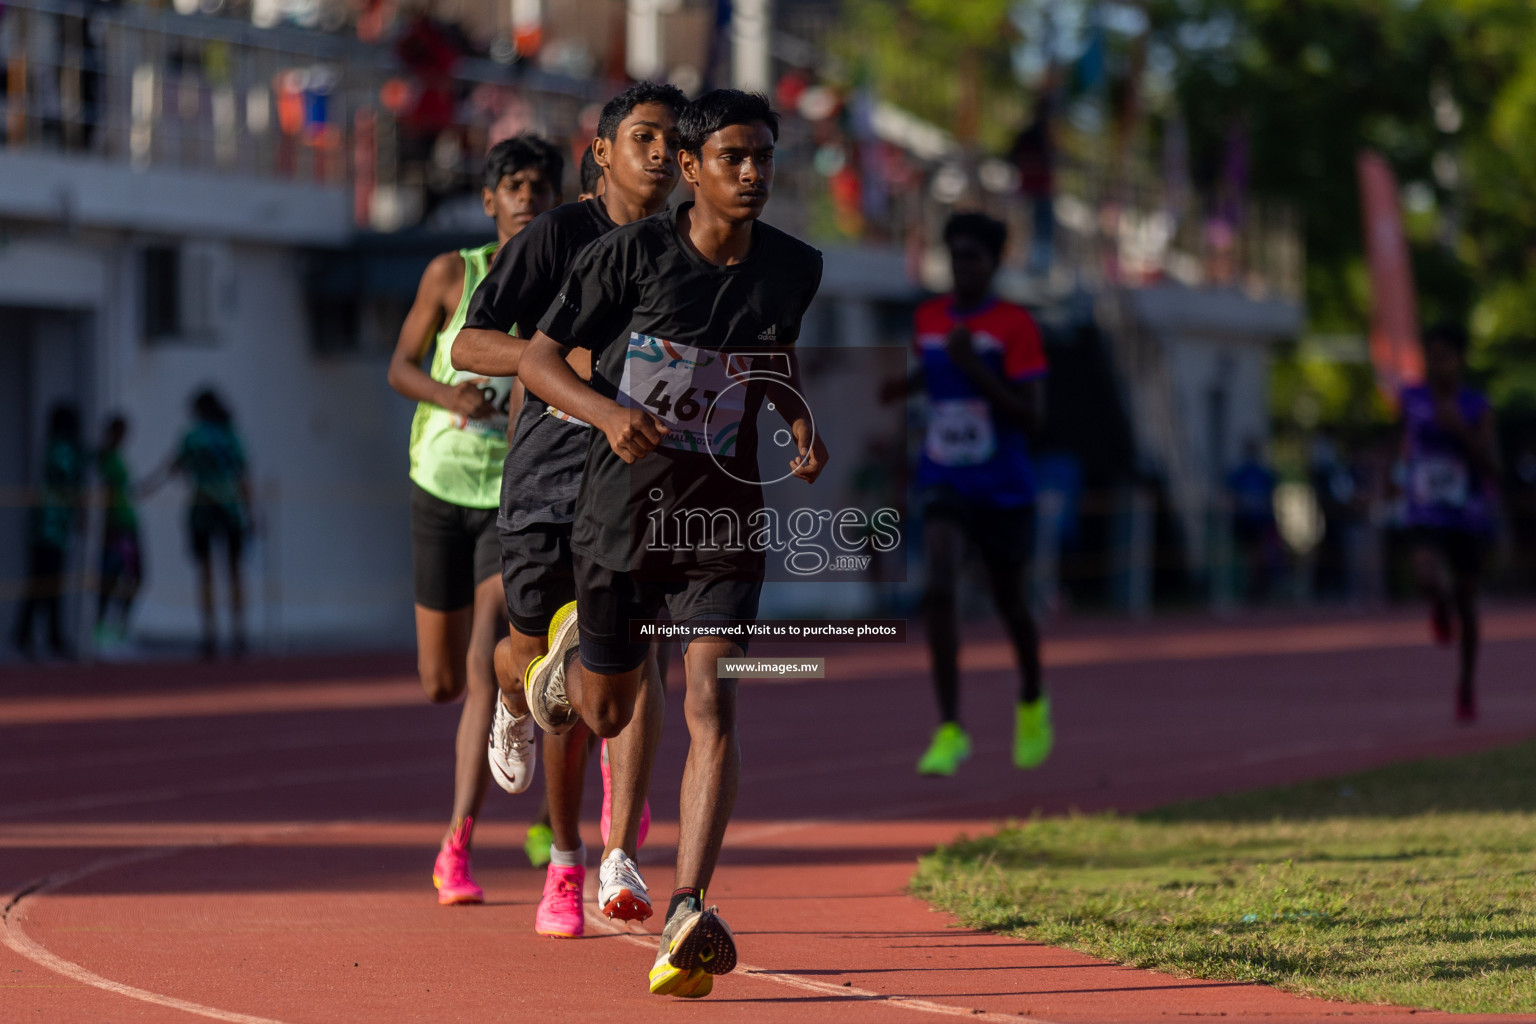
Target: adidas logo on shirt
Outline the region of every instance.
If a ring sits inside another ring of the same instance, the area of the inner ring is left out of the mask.
[[[771,342],[776,341],[776,325],[770,325],[767,329],[758,335],[757,340]]]

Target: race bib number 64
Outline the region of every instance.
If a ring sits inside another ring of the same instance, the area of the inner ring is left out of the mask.
[[[626,352],[618,399],[624,407],[645,409],[669,428],[661,443],[663,447],[724,457],[734,454],[744,413],[751,362],[749,357],[678,344],[632,331]]]
[[[930,409],[929,422],[925,445],[927,455],[936,465],[954,467],[981,465],[992,457],[996,445],[989,404],[983,399],[957,399],[934,402]]]

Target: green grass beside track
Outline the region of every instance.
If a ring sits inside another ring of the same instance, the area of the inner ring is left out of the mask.
[[[911,890],[973,926],[1039,940],[1124,963],[1201,978],[1261,982],[1294,992],[1345,1000],[1469,1012],[1536,1013],[1536,742],[1488,753],[1401,765],[1342,778],[1176,805],[1135,817],[1110,814],[1039,818],[942,848],[922,860]]]

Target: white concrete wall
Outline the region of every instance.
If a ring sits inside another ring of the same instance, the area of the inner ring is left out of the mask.
[[[1138,442],[1151,448],[1150,455],[1166,476],[1171,498],[1184,529],[1191,569],[1199,574],[1221,555],[1211,547],[1227,472],[1238,459],[1245,439],[1267,442],[1269,430],[1268,387],[1271,344],[1300,331],[1304,311],[1296,304],[1280,300],[1254,300],[1237,291],[1166,286],[1127,292],[1140,329],[1147,332],[1164,373],[1155,373],[1156,361],[1144,368],[1143,378],[1130,379]],[[1212,392],[1223,394],[1221,424],[1211,423]],[[1166,408],[1169,424],[1147,422]],[[1178,452],[1158,450],[1165,443],[1177,444]],[[1166,396],[1155,392],[1166,385]]]
[[[299,266],[292,251],[278,246],[231,246],[234,308],[212,345],[143,344],[136,336],[137,317],[118,318],[112,336],[101,339],[114,362],[114,384],[103,405],[124,409],[135,428],[129,453],[136,471],[145,473],[168,459],[187,423],[188,398],[205,383],[217,387],[233,411],[246,447],[257,494],[259,532],[249,558],[248,627],[272,644],[367,638],[406,640],[411,634],[411,602],[406,443],[412,406],[387,387],[383,358],[317,357],[311,349]],[[184,486],[178,481],[146,503],[142,512],[149,578],[138,620],[144,633],[190,635],[196,630],[195,583],[185,529]],[[119,262],[133,259],[126,245],[116,254]]]
[[[1176,405],[1182,412],[1178,426],[1192,473],[1183,484],[1186,492],[1181,510],[1184,514],[1191,568],[1202,572],[1215,554],[1211,546],[1213,529],[1223,528],[1220,513],[1225,477],[1240,457],[1243,443],[1251,438],[1263,445],[1269,437],[1268,380],[1270,358],[1267,344],[1253,340],[1178,335],[1164,338]],[[1221,394],[1221,423],[1213,423],[1211,394]]]
[[[341,244],[351,232],[350,191],[343,187],[249,179],[226,175],[158,168],[148,172],[137,172],[127,165],[58,154],[0,150],[0,215],[59,224],[308,244]]]
[[[169,458],[188,422],[189,397],[204,384],[217,387],[233,410],[250,458],[261,529],[247,557],[247,627],[254,642],[273,646],[366,640],[409,641],[412,627],[406,442],[413,406],[387,387],[385,357],[318,357],[311,349],[299,252],[287,246],[252,243],[227,244],[228,281],[215,331],[193,343],[146,344],[141,329],[138,241],[125,234],[98,232],[65,237],[16,238],[0,254],[0,304],[40,310],[15,319],[25,330],[27,355],[5,349],[5,359],[27,368],[29,452],[39,448],[48,403],[69,396],[81,402],[87,440],[94,445],[106,415],[121,410],[132,424],[127,456],[136,477],[145,477]],[[150,638],[192,639],[198,630],[194,571],[185,527],[185,485],[178,479],[140,505],[147,579],[134,620],[139,633]],[[94,549],[94,536],[75,556],[83,564]]]

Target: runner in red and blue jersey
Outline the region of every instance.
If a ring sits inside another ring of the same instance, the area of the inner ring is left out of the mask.
[[[1046,759],[1053,741],[1049,702],[1041,689],[1038,635],[1026,594],[1026,574],[1034,538],[1034,481],[1026,435],[1037,433],[1044,420],[1044,380],[1047,364],[1039,330],[1026,309],[998,298],[991,289],[1006,240],[1006,225],[978,212],[951,216],[944,233],[951,257],[955,291],[920,305],[915,318],[916,376],[929,398],[929,419],[917,479],[926,519],[927,624],[941,724],[917,767],[921,774],[951,775],[970,752],[971,740],[960,724],[956,587],[962,555],[968,542],[981,552],[996,608],[1015,647],[1021,676],[1013,757],[1018,768],[1034,768]]]
[[[1479,637],[1476,597],[1483,556],[1494,530],[1498,462],[1492,408],[1482,393],[1463,383],[1468,335],[1458,325],[1439,325],[1428,330],[1424,338],[1426,382],[1402,391],[1404,518],[1412,539],[1415,575],[1431,603],[1435,639],[1448,645],[1459,635],[1458,721],[1469,722],[1477,718],[1474,683]]]

